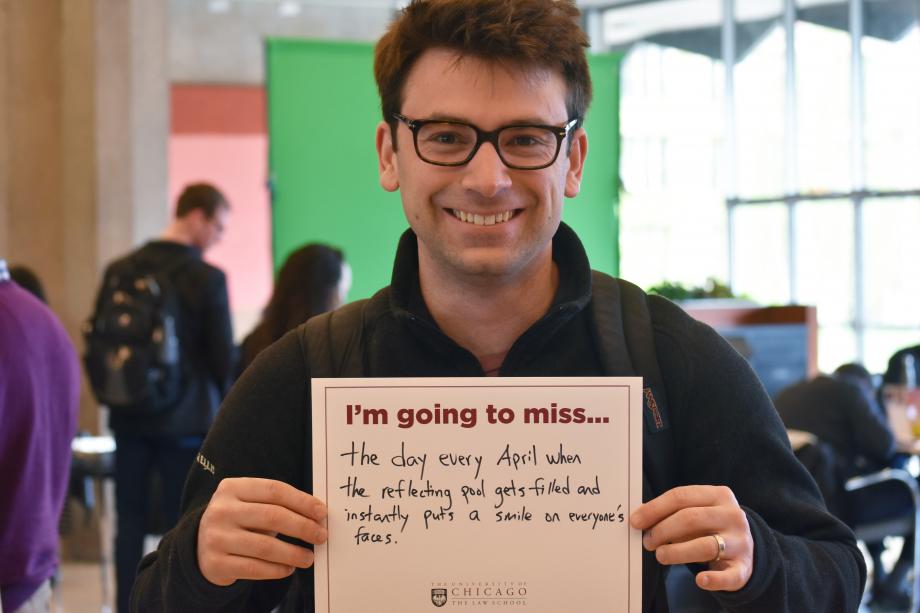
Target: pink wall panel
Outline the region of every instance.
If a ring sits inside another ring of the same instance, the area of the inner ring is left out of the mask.
[[[249,331],[270,296],[272,280],[270,199],[266,185],[267,157],[267,138],[266,134],[190,133],[185,129],[181,134],[173,133],[170,139],[169,153],[170,213],[177,197],[187,183],[206,181],[213,184],[227,196],[231,206],[231,215],[222,242],[210,250],[205,256],[208,261],[224,270],[227,275],[235,336],[239,339]]]

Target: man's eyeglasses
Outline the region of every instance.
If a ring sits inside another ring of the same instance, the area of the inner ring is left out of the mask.
[[[392,117],[406,124],[413,134],[414,144],[418,157],[428,163],[441,166],[461,166],[467,164],[475,155],[482,144],[487,141],[494,146],[500,159],[509,169],[536,170],[548,167],[555,162],[563,141],[578,121],[576,117],[561,127],[542,125],[510,125],[491,131],[484,131],[471,124],[457,121],[411,119],[395,112]]]

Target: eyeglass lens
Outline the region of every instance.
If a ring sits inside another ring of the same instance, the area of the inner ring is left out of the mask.
[[[545,165],[551,162],[556,154],[558,143],[557,135],[549,129],[531,126],[510,126],[500,130],[497,136],[499,154],[506,163],[521,167],[536,167]],[[432,122],[424,124],[417,132],[417,145],[420,156],[430,162],[450,164],[463,162],[469,157],[476,144],[477,138],[476,131],[470,126],[460,124]]]

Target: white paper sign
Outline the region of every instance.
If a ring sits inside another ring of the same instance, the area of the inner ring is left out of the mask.
[[[328,543],[315,549],[316,612],[321,613],[391,612],[406,613],[433,612],[440,608],[468,611],[518,610],[533,613],[639,613],[641,609],[641,532],[628,527],[628,513],[642,503],[642,395],[641,378],[489,378],[319,379],[312,380],[314,494],[328,503]]]

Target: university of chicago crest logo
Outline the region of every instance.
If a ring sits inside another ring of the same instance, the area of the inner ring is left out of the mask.
[[[442,607],[446,604],[447,600],[447,590],[443,588],[431,588],[431,599],[433,604],[437,607]]]

